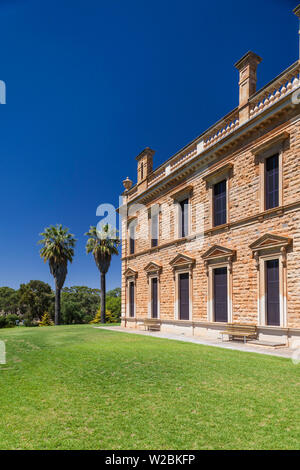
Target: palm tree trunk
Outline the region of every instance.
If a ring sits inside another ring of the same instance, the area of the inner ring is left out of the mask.
[[[101,273],[101,323],[105,323],[105,319],[106,303],[106,282],[105,273]]]
[[[60,325],[60,304],[61,290],[57,287],[56,286],[55,297],[55,325]]]

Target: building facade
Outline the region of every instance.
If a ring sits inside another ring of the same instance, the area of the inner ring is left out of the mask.
[[[215,338],[224,328],[224,323],[241,323],[258,325],[259,339],[288,342],[300,337],[300,86],[299,76],[300,61],[296,62],[262,89],[256,92],[256,74],[261,58],[250,51],[235,65],[239,72],[239,106],[159,167],[153,171],[153,150],[147,148],[137,156],[137,183],[133,186],[128,177],[124,182],[123,204],[119,209],[122,215],[122,325],[129,328],[138,328],[148,316],[160,320],[161,330]],[[300,15],[300,7],[295,14]]]

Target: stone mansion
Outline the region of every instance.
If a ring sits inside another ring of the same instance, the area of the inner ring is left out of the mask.
[[[137,156],[137,183],[133,186],[128,177],[124,182],[123,204],[118,211],[123,211],[122,228],[122,326],[137,328],[148,318],[155,318],[159,321],[161,330],[217,338],[226,323],[252,324],[257,326],[259,339],[288,342],[292,339],[300,338],[300,82],[299,77],[300,59],[260,90],[256,91],[257,68],[262,59],[253,52],[249,52],[235,64],[239,74],[239,106],[157,168],[153,169],[154,150],[147,148]],[[300,19],[300,5],[293,11]]]

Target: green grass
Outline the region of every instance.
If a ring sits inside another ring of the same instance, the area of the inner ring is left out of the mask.
[[[18,328],[0,331],[0,340],[6,340],[8,363],[0,367],[0,449],[298,449],[300,440],[300,421],[299,404],[300,368],[287,359],[202,346],[193,344],[115,332],[86,325],[42,328]]]

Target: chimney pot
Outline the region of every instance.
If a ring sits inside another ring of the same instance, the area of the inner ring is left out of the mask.
[[[138,161],[137,175],[137,179],[138,185],[142,183],[143,183],[141,190],[142,190],[146,189],[147,185],[148,176],[149,176],[153,169],[153,156],[156,152],[149,147],[147,147],[136,157],[137,163]]]
[[[257,76],[256,72],[257,70],[257,66],[261,63],[262,59],[261,57],[251,51],[250,51],[242,57],[235,65],[239,72],[239,120],[240,124],[241,124],[249,119],[249,99],[256,91]]]

